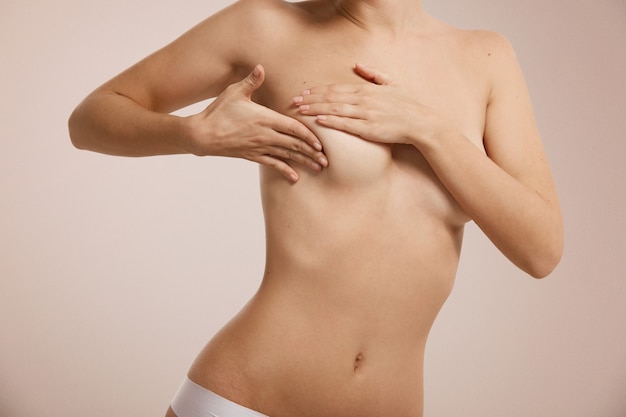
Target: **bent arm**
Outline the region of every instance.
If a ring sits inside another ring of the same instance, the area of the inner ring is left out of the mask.
[[[255,1],[239,1],[207,19],[169,45],[146,58],[95,90],[75,110],[69,120],[70,136],[75,147],[103,153],[124,156],[143,156],[184,153],[243,158],[271,167],[294,183],[300,176],[290,164],[294,163],[319,172],[328,163],[318,138],[299,121],[253,102],[252,95],[265,81],[265,70],[258,62],[262,57],[259,48],[249,47],[252,41],[271,47],[264,40],[273,27],[267,23],[285,13],[279,3],[269,2],[263,5]],[[187,117],[179,117],[168,113],[208,98],[216,98],[203,112]],[[267,13],[258,13],[262,5]]]
[[[544,277],[552,271],[560,260],[563,244],[563,226],[557,195],[547,160],[535,123],[526,85],[511,45],[501,36],[483,32],[477,45],[487,57],[482,72],[486,75],[491,87],[487,106],[483,141],[486,155],[444,116],[409,95],[388,76],[371,67],[358,65],[354,69],[372,84],[341,84],[318,86],[306,90],[293,99],[302,114],[317,116],[317,122],[324,126],[345,131],[375,142],[409,144],[415,146],[427,160],[439,179],[465,211],[508,258],[523,270],[536,277]]]
[[[69,120],[70,137],[76,147],[114,155],[137,156],[183,153],[189,152],[189,130],[185,119],[167,114],[185,106],[217,95],[230,83],[237,81],[235,70],[228,58],[227,52],[234,51],[233,46],[223,40],[233,38],[233,36],[223,36],[236,28],[230,24],[238,11],[229,8],[212,16],[170,44],[149,56],[96,89],[74,110]]]
[[[512,49],[506,40],[498,38],[495,44],[492,88],[487,113],[484,137],[486,156],[474,145],[454,129],[445,129],[434,139],[416,144],[442,182],[468,214],[505,256],[522,269],[534,277],[545,277],[555,268],[561,257],[563,245],[563,224],[557,195],[545,153],[535,124],[529,96],[524,79]]]

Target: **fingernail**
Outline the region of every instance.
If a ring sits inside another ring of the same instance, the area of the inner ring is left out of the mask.
[[[316,150],[320,151],[322,150],[322,146],[321,143],[317,142],[316,141],[313,145]]]
[[[311,93],[311,91],[309,90],[305,90],[300,94],[303,95],[310,95]]]
[[[299,110],[303,112],[308,110],[310,106],[308,105],[301,105],[299,108]]]
[[[317,120],[322,121],[323,121],[327,120],[327,116],[323,115],[318,115],[317,118]]]
[[[294,103],[297,104],[301,103],[303,101],[303,97],[301,96],[296,96],[298,97],[294,97],[293,100]]]
[[[328,166],[328,161],[325,157],[321,157],[318,159],[321,165],[325,167]]]

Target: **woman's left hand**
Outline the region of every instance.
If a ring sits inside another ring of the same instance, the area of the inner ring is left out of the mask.
[[[320,125],[353,134],[366,140],[383,143],[405,143],[417,146],[423,142],[437,137],[437,132],[442,126],[442,120],[433,110],[421,104],[388,76],[373,68],[358,64],[355,68],[356,73],[369,82],[364,84],[333,84],[314,87],[303,92],[293,100],[302,115],[315,116]]]

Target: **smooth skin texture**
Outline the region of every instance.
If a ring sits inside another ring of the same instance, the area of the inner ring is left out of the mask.
[[[319,0],[291,3],[275,0],[242,0],[212,16],[169,45],[102,85],[81,103],[70,118],[70,134],[77,147],[106,153],[133,156],[178,153],[246,158],[260,164],[261,193],[266,227],[266,266],[260,288],[247,305],[207,344],[188,372],[193,381],[233,401],[273,417],[423,416],[423,359],[429,329],[453,287],[466,221],[474,220],[509,259],[532,276],[545,277],[556,267],[562,253],[563,231],[557,195],[533,116],[528,91],[511,45],[501,36],[492,32],[459,30],[432,18],[416,0]],[[209,97],[218,97],[201,113],[187,117],[171,116],[168,112]]]

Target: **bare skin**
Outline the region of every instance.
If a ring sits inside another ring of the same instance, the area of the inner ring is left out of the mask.
[[[555,189],[534,121],[526,87],[510,45],[496,33],[453,29],[427,15],[418,1],[402,0],[317,1],[292,4],[274,0],[243,0],[203,22],[172,44],[103,85],[78,106],[69,123],[74,144],[82,148],[122,155],[147,155],[187,152],[199,155],[222,155],[247,158],[261,164],[261,186],[267,238],[267,266],[257,295],[205,346],[188,373],[193,381],[233,401],[273,417],[422,416],[423,360],[428,331],[454,284],[465,222],[474,220],[507,258],[534,277],[547,276],[558,263],[562,249],[562,222]],[[218,98],[201,114],[179,119],[166,112],[217,94]]]

